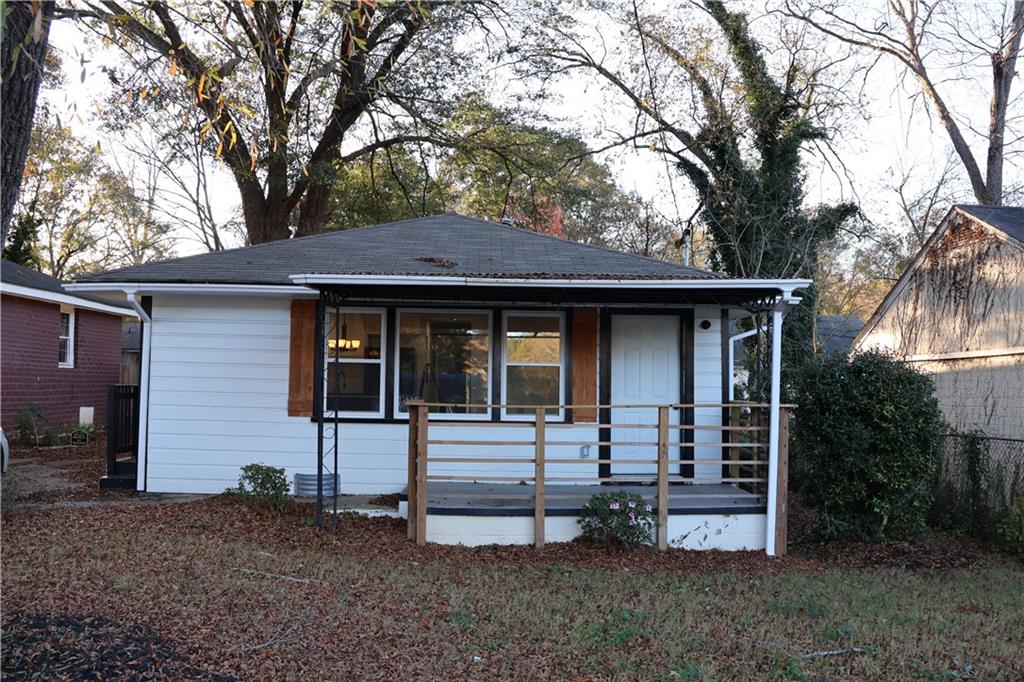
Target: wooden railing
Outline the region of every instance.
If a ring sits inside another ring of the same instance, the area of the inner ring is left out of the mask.
[[[668,549],[669,484],[729,483],[749,492],[764,491],[769,480],[769,405],[756,403],[703,403],[660,405],[549,405],[545,406],[471,405],[409,401],[408,486],[408,538],[425,545],[429,482],[438,481],[533,483],[534,531],[535,545],[539,548],[545,545],[546,483],[598,484],[611,482],[608,478],[594,475],[550,476],[548,465],[584,465],[590,467],[624,463],[610,455],[584,459],[549,456],[548,447],[577,446],[632,446],[655,447],[656,456],[649,459],[628,458],[629,465],[656,465],[655,475],[614,476],[613,483],[655,483],[655,504],[657,512],[657,545],[660,550]],[[657,424],[624,424],[593,422],[576,423],[550,420],[548,409],[594,408],[610,416],[614,408],[657,409]],[[788,405],[780,409],[779,448],[777,462],[778,481],[775,510],[776,554],[784,553],[786,532],[785,516],[788,457]],[[532,440],[430,439],[430,428],[531,429]],[[449,411],[443,419],[430,420],[430,410],[500,409],[532,409],[533,420],[500,422],[452,419]],[[431,474],[430,463],[486,465],[533,464],[532,476]],[[430,446],[487,448],[527,447],[533,456],[472,456],[432,455]],[[704,425],[670,422],[671,411],[714,407],[728,417],[723,425]],[[657,441],[624,441],[612,439],[612,429],[657,429]],[[550,440],[549,431],[565,429],[597,430],[597,439],[571,440]],[[720,476],[670,474],[670,465],[693,467],[711,465],[721,469]],[[692,456],[698,448],[719,448],[723,454],[717,459],[676,456],[670,457],[670,448],[689,449]],[[692,433],[705,430],[719,431],[722,435],[715,443],[681,437],[675,443],[669,436],[674,431]],[[700,493],[705,497],[723,497],[721,493]]]

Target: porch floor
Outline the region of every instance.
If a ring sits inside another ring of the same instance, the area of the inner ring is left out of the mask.
[[[534,485],[530,484],[503,484],[468,482],[447,482],[439,481],[428,484],[427,513],[433,515],[472,516],[533,516]],[[732,484],[715,484],[669,485],[669,515],[718,514],[766,514],[766,505],[764,496],[748,492]],[[622,491],[636,493],[653,505],[657,502],[655,485],[630,484],[545,484],[545,516],[576,516],[594,494]],[[408,499],[404,490],[401,500]]]

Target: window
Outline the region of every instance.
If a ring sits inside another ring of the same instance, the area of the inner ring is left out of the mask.
[[[563,326],[564,318],[561,313],[509,313],[505,316],[503,402],[514,407],[505,408],[503,416],[510,417],[533,415],[535,410],[527,406],[556,405],[562,404],[563,388]],[[546,415],[562,418],[565,412],[559,406],[546,409]]]
[[[74,367],[74,348],[75,308],[67,306],[61,306],[60,312],[59,331],[59,352],[58,367],[70,368]]]
[[[357,310],[341,309],[337,315],[332,311],[327,313],[325,354],[327,362],[325,409],[330,412],[338,411],[343,416],[368,417],[383,417],[384,374],[383,367],[384,312],[377,310]]]
[[[396,413],[407,413],[406,401],[414,399],[455,404],[446,408],[431,408],[432,416],[469,415],[484,419],[488,416],[490,357],[490,315],[486,312],[454,311],[450,312],[398,311],[397,378]]]

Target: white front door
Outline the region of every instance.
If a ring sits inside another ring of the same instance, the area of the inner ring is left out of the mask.
[[[613,315],[612,319],[611,340],[611,404],[628,406],[611,408],[612,425],[621,425],[612,429],[611,441],[631,443],[611,446],[611,472],[612,476],[632,474],[656,475],[656,463],[645,464],[636,460],[654,460],[657,455],[657,428],[630,428],[656,426],[658,422],[658,407],[627,407],[635,405],[653,405],[676,404],[680,402],[680,318],[675,315]],[[679,410],[669,410],[669,424],[679,424]],[[670,443],[679,443],[679,429],[669,429]],[[678,450],[670,450],[669,459],[678,459]]]

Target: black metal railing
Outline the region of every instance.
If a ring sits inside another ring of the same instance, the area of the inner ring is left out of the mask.
[[[126,385],[116,384],[108,386],[107,401],[107,475],[112,476],[118,474],[118,456],[129,455],[133,459],[137,457],[139,428],[138,410],[139,406],[139,387],[135,385]]]

